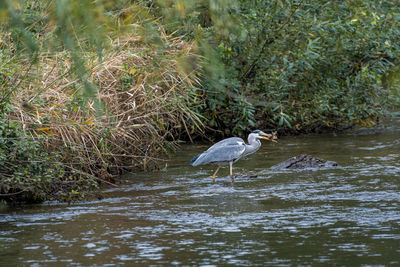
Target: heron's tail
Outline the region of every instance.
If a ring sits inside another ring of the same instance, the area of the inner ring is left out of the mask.
[[[190,162],[191,165],[194,166],[195,166],[194,163],[199,157],[201,155],[196,155],[198,156],[193,157]]]

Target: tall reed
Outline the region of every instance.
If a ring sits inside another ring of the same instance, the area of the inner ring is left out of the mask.
[[[66,174],[95,177],[98,181],[113,182],[113,175],[121,173],[124,169],[131,170],[146,170],[158,167],[168,151],[174,149],[178,135],[183,132],[190,136],[194,130],[200,130],[203,126],[199,115],[192,111],[191,105],[196,102],[199,75],[196,63],[197,56],[193,52],[193,46],[180,37],[168,36],[161,30],[164,46],[160,48],[144,43],[141,37],[120,37],[112,40],[101,61],[92,53],[85,53],[90,70],[89,80],[98,87],[97,97],[93,99],[81,93],[79,82],[70,76],[71,64],[67,53],[40,54],[38,64],[28,70],[29,77],[21,83],[21,88],[14,93],[13,112],[9,119],[19,121],[27,134],[37,137],[47,150],[62,155],[60,162],[67,170]]]

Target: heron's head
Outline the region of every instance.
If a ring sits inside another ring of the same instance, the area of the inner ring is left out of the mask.
[[[277,142],[277,132],[273,132],[270,134],[268,134],[264,132],[259,130],[256,130],[251,133],[252,134],[254,134],[257,139],[263,139],[268,140],[273,142]]]

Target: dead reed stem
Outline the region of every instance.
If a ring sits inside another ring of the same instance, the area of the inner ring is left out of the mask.
[[[55,153],[61,153],[64,162],[82,163],[67,166],[82,174],[93,175],[104,181],[112,181],[112,176],[119,173],[124,169],[151,169],[157,167],[160,159],[164,157],[169,147],[174,146],[174,139],[182,130],[188,135],[202,128],[201,119],[187,106],[191,96],[186,89],[196,86],[199,81],[196,67],[185,74],[179,64],[180,59],[190,58],[192,64],[195,57],[191,44],[186,42],[182,38],[163,35],[167,45],[162,54],[152,53],[153,49],[135,37],[112,40],[112,47],[105,54],[101,63],[88,55],[90,70],[90,81],[98,86],[97,100],[102,103],[101,116],[96,116],[94,98],[85,103],[81,84],[71,75],[69,59],[67,53],[43,54],[40,58],[38,66],[34,69],[28,69],[30,78],[19,82],[21,89],[15,92],[14,111],[10,117],[19,121],[26,132],[34,136],[45,136],[50,138],[39,138],[47,148]]]

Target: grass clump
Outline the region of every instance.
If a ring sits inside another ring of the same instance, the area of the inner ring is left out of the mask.
[[[90,177],[84,177],[68,169],[66,165],[62,162],[62,153],[53,153],[44,146],[46,136],[33,136],[22,127],[26,126],[18,120],[13,119],[14,112],[18,110],[12,104],[15,99],[15,95],[22,84],[22,76],[16,70],[15,58],[8,53],[0,52],[0,93],[0,106],[1,110],[0,119],[0,200],[4,200],[8,202],[39,202],[49,199],[56,199],[68,201],[76,199],[80,199],[84,197],[84,192],[92,191],[96,189],[98,185],[95,180]]]
[[[168,45],[161,56],[150,56],[149,47],[139,41],[131,39],[119,39],[112,44],[120,43],[105,54],[102,62],[88,56],[91,67],[91,79],[98,88],[98,98],[84,101],[85,96],[81,94],[75,80],[64,75],[70,67],[66,55],[61,53],[51,57],[41,56],[35,70],[29,71],[30,79],[23,82],[22,90],[14,92],[12,111],[8,117],[11,121],[19,123],[26,136],[33,136],[34,142],[26,146],[33,146],[32,149],[45,148],[46,156],[36,152],[35,157],[29,157],[27,161],[34,162],[39,158],[45,158],[40,170],[40,181],[45,177],[52,180],[50,184],[54,184],[54,180],[68,180],[70,176],[88,177],[89,181],[104,183],[114,183],[113,176],[119,174],[124,170],[140,169],[144,170],[157,168],[162,157],[175,147],[175,140],[184,130],[190,135],[188,124],[201,126],[200,120],[188,107],[188,102],[193,103],[194,94],[188,94],[186,88],[194,88],[198,77],[193,73],[185,73],[176,58],[192,57],[192,47],[180,38],[165,37]],[[76,192],[81,190],[71,188],[70,192]],[[28,176],[31,171],[26,171],[23,175]],[[30,186],[25,190],[34,191]],[[101,106],[96,108],[96,100]],[[7,155],[12,152],[8,151],[2,155]],[[26,150],[21,154],[30,154]],[[8,185],[15,190],[16,186]],[[29,180],[36,180],[31,176]],[[19,147],[24,146],[22,142]]]
[[[33,199],[66,199],[83,197],[85,193],[101,184],[114,184],[114,177],[126,170],[147,170],[157,168],[168,153],[175,149],[177,139],[182,135],[189,136],[197,129],[202,129],[202,122],[191,107],[199,105],[197,88],[199,76],[193,44],[174,34],[167,35],[161,26],[153,19],[147,18],[140,23],[123,23],[129,30],[118,27],[121,31],[117,33],[110,31],[107,42],[100,53],[87,46],[84,40],[75,40],[79,51],[72,53],[67,49],[54,49],[43,46],[37,54],[35,63],[17,57],[13,42],[8,43],[8,50],[16,59],[8,69],[13,77],[13,85],[8,83],[7,88],[18,88],[10,93],[9,110],[3,120],[18,126],[15,130],[22,139],[1,152],[5,159],[16,149],[22,158],[33,166],[38,165],[37,170],[29,169],[20,175],[19,171],[12,172],[7,179],[2,179],[2,198],[8,200],[12,194],[22,191]],[[119,18],[126,17],[127,9],[115,14]],[[38,39],[49,39],[49,33],[42,32]],[[4,135],[3,142],[11,142],[10,135]],[[78,54],[83,66],[76,66]],[[148,41],[152,34],[158,42]],[[43,192],[40,196],[31,195],[38,191]],[[25,146],[26,150],[18,150],[20,146]],[[16,160],[14,167],[19,168]]]

